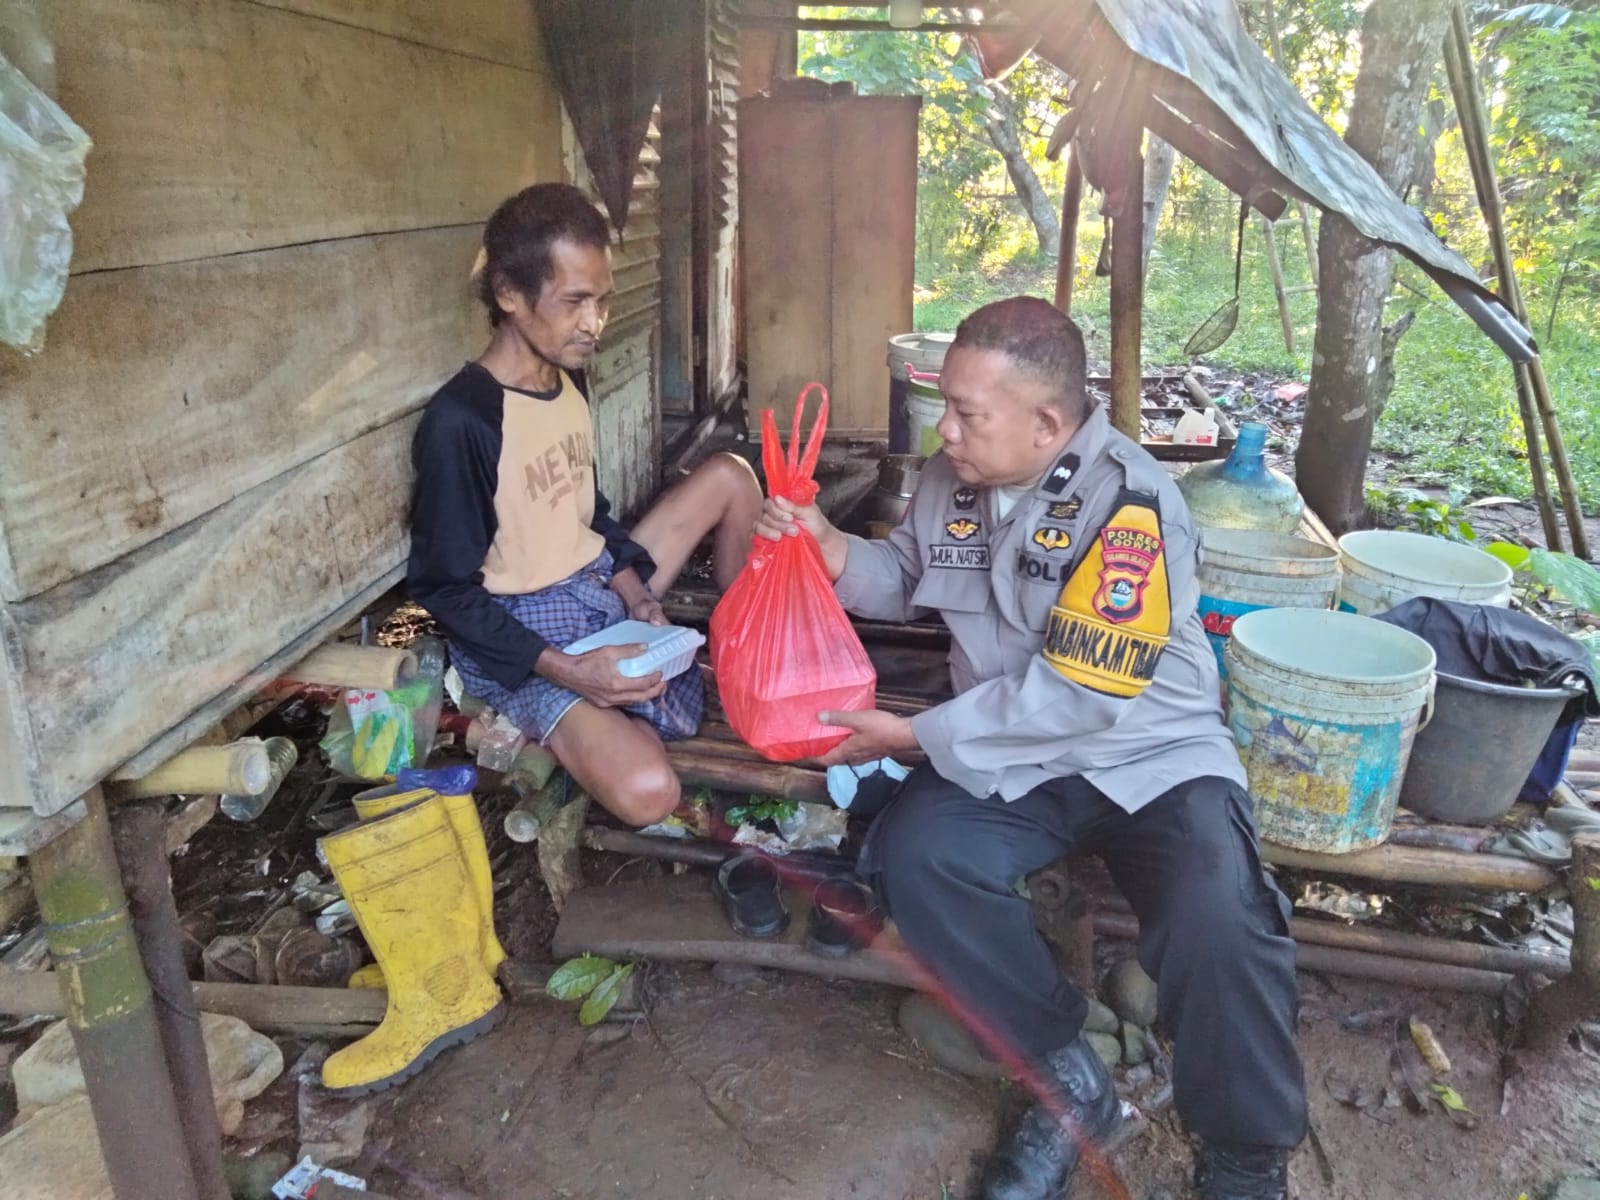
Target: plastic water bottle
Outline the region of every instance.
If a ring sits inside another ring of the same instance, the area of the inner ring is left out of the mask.
[[[1268,467],[1263,456],[1268,426],[1258,421],[1242,424],[1234,448],[1226,461],[1198,464],[1176,481],[1197,524],[1214,527],[1267,530],[1292,534],[1297,529],[1304,513],[1304,502],[1290,476]]]
[[[219,806],[224,815],[237,822],[253,821],[260,816],[298,760],[298,751],[294,741],[284,737],[274,737],[266,740],[264,744],[268,759],[269,771],[267,784],[260,793],[251,795],[222,795],[219,800]]]
[[[414,688],[412,718],[414,750],[410,765],[417,767],[425,765],[434,742],[443,698],[443,683],[446,670],[447,651],[443,639],[429,635],[419,638],[411,647],[417,658],[417,673],[408,691]]]

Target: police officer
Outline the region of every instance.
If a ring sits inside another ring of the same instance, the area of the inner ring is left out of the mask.
[[[1158,983],[1159,1024],[1174,1043],[1174,1103],[1200,1144],[1196,1188],[1210,1200],[1285,1197],[1287,1155],[1307,1129],[1303,1075],[1294,1038],[1297,996],[1287,902],[1264,871],[1241,763],[1220,712],[1217,669],[1197,612],[1198,531],[1164,468],[1111,425],[1087,393],[1082,335],[1072,321],[1043,300],[1017,297],[982,307],[961,323],[941,371],[943,450],[928,462],[906,516],[885,541],[843,535],[816,510],[769,499],[756,532],[775,539],[808,529],[817,539],[842,604],[861,617],[899,621],[938,611],[951,630],[953,699],[909,719],[883,712],[822,714],[822,721],[854,731],[832,758],[852,764],[919,749],[926,757],[870,831],[861,861],[906,944],[1003,1055],[1027,1063],[1043,1094],[988,1161],[983,1186],[987,1200],[1053,1200],[1068,1189],[1083,1135],[1104,1141],[1122,1118],[1107,1070],[1081,1033],[1088,1002],[1058,971],[1015,882],[1071,852],[1098,853],[1139,917],[1138,961]]]

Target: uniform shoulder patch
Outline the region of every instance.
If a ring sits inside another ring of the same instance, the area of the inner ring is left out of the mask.
[[[1063,676],[1092,690],[1123,697],[1136,696],[1151,684],[1161,654],[1170,639],[1171,604],[1159,510],[1154,497],[1124,489],[1118,498],[1117,507],[1065,584],[1049,616],[1043,651],[1046,660]]]

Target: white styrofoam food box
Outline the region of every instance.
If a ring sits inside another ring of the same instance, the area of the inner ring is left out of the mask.
[[[625,620],[564,647],[569,655],[581,654],[605,646],[641,643],[648,645],[647,651],[639,656],[622,660],[617,665],[620,673],[629,677],[640,677],[660,670],[664,678],[671,678],[687,670],[693,663],[696,650],[706,642],[704,636],[694,629],[676,626],[655,626],[643,621]]]

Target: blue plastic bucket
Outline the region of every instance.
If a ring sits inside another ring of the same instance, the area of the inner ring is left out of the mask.
[[[1415,734],[1432,703],[1436,654],[1424,639],[1394,626],[1352,614],[1277,607],[1249,613],[1235,621],[1227,649],[1229,720],[1246,771],[1261,838],[1278,844],[1321,853],[1346,853],[1378,845],[1388,836]]]

